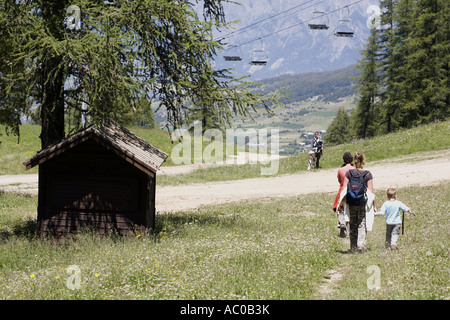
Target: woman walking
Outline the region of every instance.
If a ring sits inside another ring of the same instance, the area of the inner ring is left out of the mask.
[[[345,152],[343,156],[343,160],[344,164],[339,169],[337,175],[338,182],[340,186],[333,205],[333,211],[335,211],[338,217],[338,227],[340,230],[340,236],[344,238],[348,236],[349,230],[348,222],[345,221],[344,210],[338,210],[337,207],[340,197],[341,192],[344,186],[344,181],[346,173],[350,170],[355,169],[352,163],[353,161],[353,157],[350,152]]]
[[[366,201],[360,205],[351,205],[347,198],[347,204],[349,204],[350,223],[350,250],[363,252],[367,248],[365,247],[366,239]],[[356,169],[350,170],[346,173],[343,185],[348,187],[348,183],[352,176],[360,176],[364,185],[372,194],[374,193],[373,186],[373,177],[370,171],[363,169],[366,159],[362,153],[356,152],[354,156],[354,162]],[[373,200],[373,206],[376,212],[375,200]]]

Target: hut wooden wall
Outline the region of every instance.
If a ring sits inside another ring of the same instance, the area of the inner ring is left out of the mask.
[[[137,228],[154,228],[155,178],[141,171],[102,146],[94,140],[91,139],[41,164],[39,168],[39,187],[38,226],[41,232],[60,233],[75,231],[84,226],[93,227],[102,233],[115,230],[121,233],[126,233]]]

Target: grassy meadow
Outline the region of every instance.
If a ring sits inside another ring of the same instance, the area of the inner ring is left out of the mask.
[[[450,182],[438,185],[402,188],[398,190],[399,199],[411,207],[417,216],[407,216],[405,234],[400,236],[398,251],[384,249],[385,225],[383,217],[376,217],[374,230],[368,233],[368,251],[362,254],[349,253],[349,240],[338,237],[337,218],[330,209],[335,193],[325,193],[286,198],[266,198],[256,202],[245,201],[213,206],[204,206],[195,210],[158,214],[156,221],[156,230],[151,234],[136,234],[126,237],[112,236],[102,237],[88,230],[56,242],[52,239],[39,238],[36,233],[36,218],[37,196],[0,193],[0,300],[33,299],[265,299],[307,300],[314,299],[361,299],[365,300],[406,299],[442,300],[450,298],[449,285],[449,222]],[[344,151],[363,151],[370,162],[427,152],[445,150],[450,146],[449,121],[397,132],[384,136],[325,149],[325,159],[321,162],[323,169],[340,167]],[[39,150],[39,126],[23,126],[20,145],[16,138],[2,135],[0,149],[0,174],[24,173],[22,162]],[[175,184],[259,177],[262,164],[225,166],[198,170],[189,174],[170,177],[158,175],[158,184]],[[278,174],[288,174],[306,170],[306,153],[281,159]],[[162,131],[132,130],[168,153],[173,146],[166,134],[156,138]],[[374,270],[378,270],[380,282],[376,289],[372,285]],[[378,205],[384,201],[385,191],[377,191]],[[73,289],[74,279],[80,280],[79,285]]]
[[[5,133],[4,125],[0,125],[0,175],[35,173],[39,172],[37,167],[36,167],[26,172],[23,162],[29,159],[41,149],[41,144],[39,136],[40,135],[41,127],[36,125],[24,125],[20,127],[20,137]]]
[[[407,216],[404,235],[400,235],[399,250],[393,251],[384,248],[385,225],[383,217],[376,217],[373,231],[368,233],[368,251],[364,253],[349,253],[349,239],[338,238],[337,219],[330,209],[335,194],[328,193],[286,198],[201,207],[197,210],[158,215],[156,231],[151,235],[137,234],[126,237],[111,236],[101,237],[88,231],[68,237],[56,244],[50,239],[41,239],[36,236],[35,218],[31,214],[37,205],[37,197],[11,194],[0,194],[0,299],[260,299],[306,299],[363,299],[367,300],[398,299],[449,299],[449,212],[450,182],[436,186],[403,188],[398,190],[399,198],[413,208],[417,216]],[[370,285],[373,265],[379,268],[380,282],[376,288]],[[341,276],[340,281],[331,281],[333,273]],[[79,287],[73,287],[75,275],[80,280]],[[386,195],[377,192],[378,199],[383,199]],[[423,201],[423,195],[427,195],[427,201]]]

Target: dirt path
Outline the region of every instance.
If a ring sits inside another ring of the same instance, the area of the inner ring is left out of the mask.
[[[192,209],[202,205],[218,204],[242,200],[248,200],[271,197],[285,197],[318,192],[337,192],[338,186],[336,169],[321,170],[290,175],[285,175],[273,177],[264,177],[244,180],[175,186],[166,186],[157,188],[156,204],[158,212]],[[393,186],[397,188],[416,185],[428,185],[435,184],[450,180],[450,150],[426,154],[421,154],[375,163],[368,163],[365,168],[371,171],[374,177],[374,189],[384,189]]]
[[[273,197],[286,197],[319,192],[337,192],[338,184],[336,176],[337,168],[333,169],[313,171],[296,174],[231,181],[175,186],[163,186],[157,188],[156,201],[156,208],[159,213],[173,211],[192,209],[202,205],[208,205],[226,203],[234,201]],[[374,177],[374,189],[385,189],[390,186],[399,187],[418,185],[428,185],[435,184],[450,180],[450,148],[448,150],[430,153],[422,153],[378,162],[368,163],[365,168],[371,171]],[[19,175],[17,176],[0,176],[0,191],[16,191],[32,193],[37,193],[37,175]],[[187,166],[182,168],[178,167],[171,167],[163,168],[163,174],[177,174],[196,169],[196,166]]]

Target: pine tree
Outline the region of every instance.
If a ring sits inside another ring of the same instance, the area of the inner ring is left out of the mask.
[[[20,137],[19,124],[20,126],[20,114],[24,114],[26,110],[25,105],[26,105],[25,84],[21,76],[24,73],[25,67],[23,59],[10,59],[10,53],[13,51],[14,45],[13,41],[9,37],[4,27],[18,22],[9,21],[2,15],[0,15],[0,124],[5,124],[7,134],[11,133]],[[6,93],[15,92],[14,96]]]
[[[350,118],[348,114],[343,107],[339,107],[337,114],[330,124],[327,129],[327,133],[325,137],[325,143],[330,146],[335,145],[351,142],[352,138],[351,127],[351,122]]]
[[[188,123],[193,124],[197,121],[200,121],[202,126],[202,134],[209,129],[218,129],[225,132],[226,126],[218,114],[217,109],[205,104],[193,105],[189,110],[189,114],[187,120]]]
[[[378,63],[379,48],[377,44],[378,38],[378,33],[377,29],[373,28],[368,39],[368,43],[362,53],[362,58],[359,62],[358,66],[361,71],[361,75],[358,80],[358,93],[359,99],[357,103],[356,108],[352,116],[352,121],[356,137],[363,138],[374,136],[379,124],[379,105],[378,100],[380,84],[379,68]]]
[[[401,102],[398,97],[398,92],[395,79],[398,75],[398,70],[402,62],[402,58],[396,54],[395,48],[398,40],[396,36],[396,31],[395,8],[397,1],[393,0],[382,0],[380,3],[382,13],[381,18],[381,23],[382,27],[379,40],[380,52],[380,88],[382,89],[380,93],[381,104],[380,113],[380,128],[385,128],[383,132],[390,132],[398,128],[396,115],[401,106]]]
[[[450,24],[449,19],[450,13],[448,1],[442,0],[427,1],[423,0],[418,0],[416,9],[412,17],[410,33],[404,45],[407,49],[406,64],[403,71],[407,76],[404,85],[404,91],[409,94],[403,111],[404,119],[403,126],[408,127],[432,121],[446,119],[450,114],[449,110],[450,84],[449,64],[450,58]]]
[[[404,85],[409,76],[405,69],[407,62],[408,49],[405,44],[411,31],[411,16],[415,5],[413,0],[397,0],[392,10],[392,27],[390,41],[389,45],[391,50],[387,59],[387,66],[388,72],[384,84],[386,90],[384,94],[385,99],[383,104],[384,114],[387,121],[386,132],[390,132],[399,128],[407,126],[407,120],[405,116],[406,103],[409,98],[409,94]]]
[[[379,134],[436,120],[443,120],[448,118],[450,89],[449,76],[450,46],[449,38],[450,30],[448,18],[450,14],[448,1],[442,0],[383,0],[379,2],[382,10],[381,23],[381,29],[378,35],[378,55],[375,60],[378,64],[378,81],[369,76],[373,70],[371,56],[375,51],[366,47],[359,65],[363,72],[359,84],[360,100],[353,116],[354,125],[357,136],[364,137]],[[379,128],[371,130],[370,126],[375,124]],[[377,86],[378,92],[371,90]],[[369,38],[369,43],[375,40]]]

